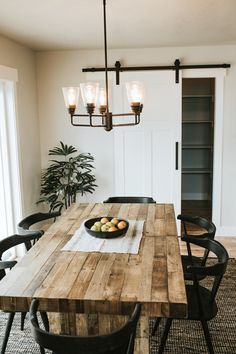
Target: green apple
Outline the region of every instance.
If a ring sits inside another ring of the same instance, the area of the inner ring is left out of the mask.
[[[101,228],[102,224],[100,221],[98,221],[94,223],[95,226]]]
[[[98,230],[97,226],[93,225],[90,230],[95,231],[101,231],[99,230]]]
[[[103,232],[107,232],[109,229],[109,225],[108,227],[105,223],[103,226],[102,224],[101,231]]]
[[[97,231],[101,231],[102,224],[99,220],[98,222],[95,222],[94,225],[95,227],[96,225]]]

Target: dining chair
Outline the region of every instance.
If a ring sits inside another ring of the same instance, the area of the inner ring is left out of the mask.
[[[214,239],[216,231],[215,224],[204,218],[199,216],[180,215],[177,216],[177,219],[182,221],[184,232],[184,236],[188,237],[189,236],[199,238],[203,238]],[[187,269],[189,265],[196,265],[203,266],[206,264],[209,254],[209,250],[205,249],[202,257],[193,256],[189,242],[186,242],[186,244],[188,255],[183,255],[181,256],[184,275],[184,280],[193,280],[193,276]],[[192,225],[196,226],[199,231],[198,235],[192,235],[188,229]],[[204,274],[199,274],[198,277],[199,280],[204,278]],[[189,263],[191,259],[192,264]]]
[[[9,261],[5,260],[2,259],[3,253],[16,246],[22,244],[26,242],[29,242],[37,239],[38,235],[36,234],[19,235],[15,234],[15,235],[10,236],[0,241],[0,281],[6,274],[6,270],[9,270],[18,263],[14,260]],[[12,326],[12,325],[14,318],[16,312],[12,311],[9,314],[7,323],[1,349],[1,354],[4,354],[7,346],[8,340]],[[41,315],[43,323],[46,329],[48,329],[48,323],[47,316],[45,312],[41,312]],[[23,322],[25,317],[26,312],[22,312],[20,313],[24,315],[23,318]],[[21,320],[21,330],[23,330],[22,321],[22,317]],[[42,349],[41,352],[43,354],[46,352]]]
[[[140,303],[136,305],[130,319],[119,329],[108,334],[101,335],[81,336],[67,335],[50,333],[40,328],[37,316],[37,311],[39,304],[39,299],[33,299],[30,308],[30,325],[32,334],[35,340],[41,347],[49,349],[55,354],[130,354],[134,354],[134,343],[137,325],[140,315],[141,307]]]
[[[40,229],[41,230],[30,230],[30,227],[35,224],[52,218],[56,219],[56,217],[60,216],[61,212],[59,211],[55,211],[57,212],[40,213],[42,212],[35,213],[28,216],[19,222],[17,226],[18,234],[21,235],[33,234],[38,236],[39,237],[35,239],[37,240],[44,234],[44,230]],[[28,240],[25,244],[27,251],[32,247],[32,245],[30,241],[28,243]]]
[[[102,203],[146,203],[156,203],[156,202],[152,197],[148,197],[130,196],[118,196],[114,197],[110,197]]]
[[[200,321],[202,326],[209,353],[214,354],[213,347],[208,327],[208,321],[214,318],[217,314],[218,310],[216,300],[216,296],[224,274],[226,270],[229,256],[223,245],[216,241],[211,239],[199,239],[195,237],[188,236],[184,236],[182,240],[201,247],[209,252],[213,252],[217,257],[217,259],[212,259],[213,264],[204,266],[198,265],[188,266],[188,271],[193,275],[193,283],[186,284],[186,290],[188,307],[186,320]],[[163,353],[166,342],[173,318],[167,318],[165,326],[161,338],[158,353],[159,354]],[[209,282],[211,282],[211,286],[205,287],[199,284],[198,275],[203,275],[209,278]],[[151,335],[154,335],[160,323],[161,318],[157,318]]]
[[[62,214],[61,213],[60,211],[54,211],[56,212],[52,212],[44,213],[40,212],[32,214],[26,217],[18,223],[17,228],[19,236],[20,235],[24,235],[33,234],[37,236],[33,241],[27,241],[26,240],[25,245],[27,252],[37,240],[44,234],[44,230],[40,229],[36,230],[32,230],[29,228],[33,225],[46,220],[54,218],[55,219]],[[24,321],[26,313],[22,313],[21,316],[21,330],[25,329],[24,328]],[[45,312],[45,316],[46,318],[46,314]]]

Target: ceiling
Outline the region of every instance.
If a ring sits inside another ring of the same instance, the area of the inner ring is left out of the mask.
[[[107,22],[108,48],[137,48],[171,46],[186,46],[236,44],[236,0],[107,0]],[[0,34],[38,51],[49,50],[87,49],[103,48],[103,17],[102,0],[0,0]]]

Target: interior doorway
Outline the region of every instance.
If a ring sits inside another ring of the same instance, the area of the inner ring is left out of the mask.
[[[214,147],[214,126],[215,121],[214,117],[215,89],[215,78],[183,78],[182,83],[182,167],[181,171],[182,175],[181,202],[181,213],[189,215],[199,215],[212,220],[213,173]]]

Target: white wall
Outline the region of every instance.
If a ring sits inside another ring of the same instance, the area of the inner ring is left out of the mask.
[[[21,168],[23,196],[23,211],[25,215],[30,213],[37,209],[35,203],[37,200],[39,195],[40,185],[40,176],[41,172],[39,128],[38,120],[37,107],[36,82],[35,53],[31,50],[8,39],[0,36],[0,64],[14,68],[18,70],[17,95],[18,121],[20,152],[21,160],[20,162]]]
[[[96,174],[99,187],[96,192],[89,200],[101,201],[108,196],[113,194],[113,146],[113,132],[108,133],[100,129],[84,128],[77,128],[70,125],[69,117],[64,106],[61,90],[62,86],[76,85],[85,81],[85,74],[80,70],[84,67],[97,66],[104,66],[103,51],[60,51],[58,52],[43,52],[37,53],[37,68],[41,146],[42,165],[46,166],[48,159],[47,153],[49,149],[58,144],[60,140],[68,144],[72,144],[82,152],[91,152],[96,160]],[[236,204],[236,156],[235,152],[236,146],[236,121],[235,117],[236,107],[235,91],[236,83],[236,46],[210,46],[205,47],[188,47],[140,49],[129,49],[112,50],[108,52],[110,65],[113,66],[116,60],[120,60],[123,66],[154,65],[172,65],[175,59],[179,58],[183,64],[231,63],[231,67],[225,79],[224,115],[223,146],[222,197],[222,209],[221,224],[224,234],[236,234],[236,220],[235,216]]]

